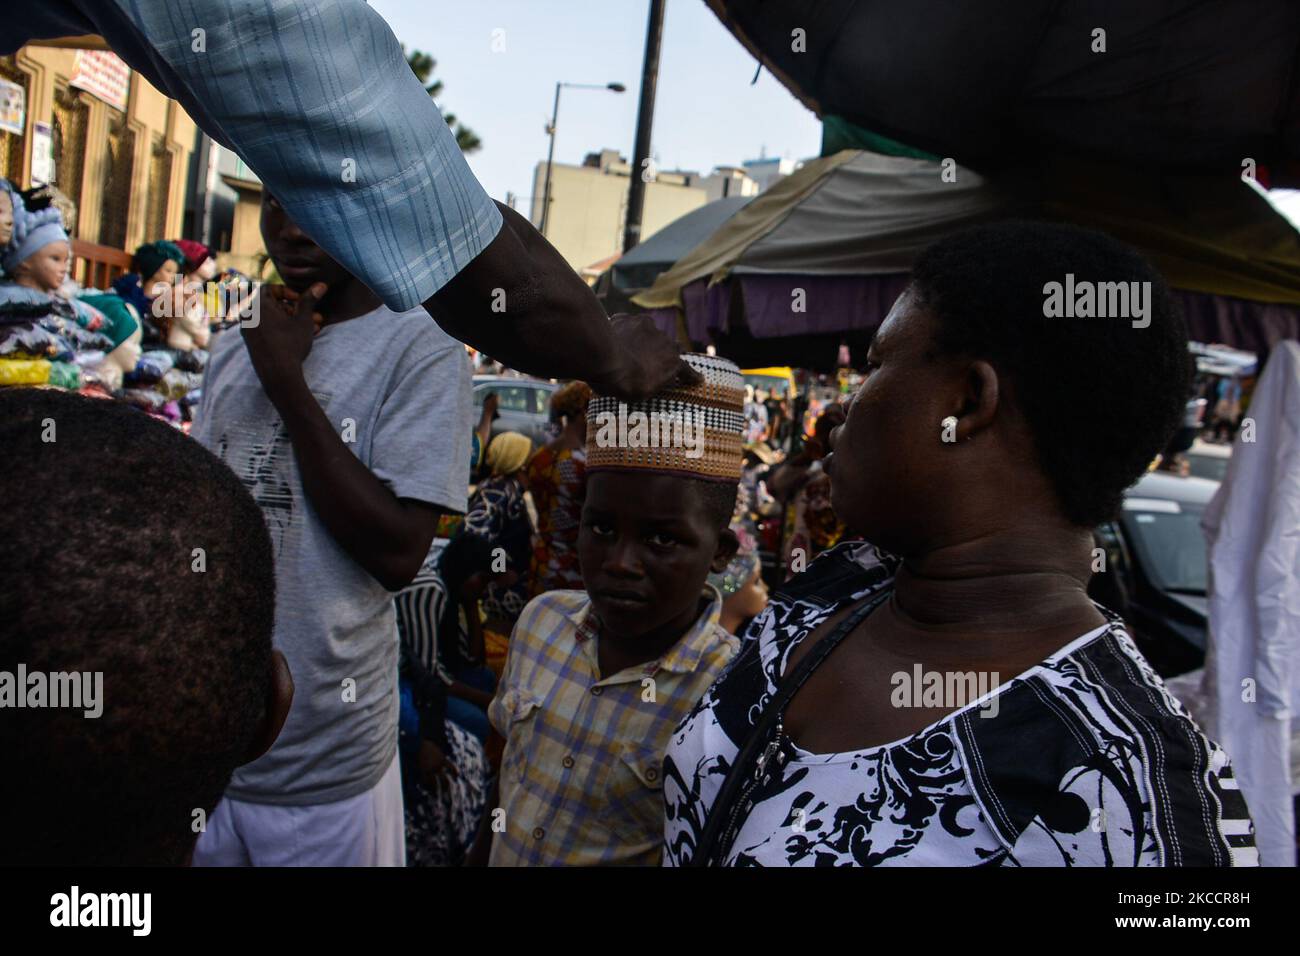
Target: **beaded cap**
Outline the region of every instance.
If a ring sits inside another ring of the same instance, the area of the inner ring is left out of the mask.
[[[703,376],[703,381],[695,386],[667,388],[646,400],[628,403],[605,395],[593,398],[587,409],[587,471],[610,470],[641,470],[723,482],[738,482],[743,462],[743,378],[739,368],[727,359],[690,352],[682,358]]]

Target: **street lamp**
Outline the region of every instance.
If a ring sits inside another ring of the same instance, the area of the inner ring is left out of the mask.
[[[548,223],[552,173],[552,168],[558,110],[561,88],[566,87],[580,89],[608,90],[617,93],[623,93],[626,88],[622,83],[612,82],[603,85],[557,82],[552,118],[548,128],[550,139],[544,188],[542,213],[539,231],[545,237]]]

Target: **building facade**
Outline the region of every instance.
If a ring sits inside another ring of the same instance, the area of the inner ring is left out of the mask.
[[[262,184],[259,178],[238,155],[200,132],[192,160],[184,223],[185,235],[197,239],[214,250],[219,267],[235,269],[253,278],[262,278],[267,259],[260,231]]]
[[[33,44],[0,59],[0,80],[5,81],[8,124],[22,131],[0,131],[0,173],[23,189],[49,181],[71,199],[77,212],[68,226],[72,238],[128,251],[145,241],[181,236],[189,164],[196,139],[196,126],[182,108],[124,65],[112,78],[120,80],[120,98],[84,78],[107,62],[101,50],[84,57],[80,50]]]
[[[587,267],[621,252],[630,186],[631,166],[617,151],[607,149],[588,155],[581,166],[557,163],[552,165],[550,210],[544,234],[575,271],[581,272]],[[701,185],[691,185],[693,174],[674,171],[657,171],[646,184],[641,236],[646,239],[664,226],[709,201],[708,191]],[[547,163],[541,161],[535,170],[530,217],[535,226],[541,227]]]
[[[616,150],[607,149],[587,155],[582,165],[552,163],[549,213],[544,234],[577,272],[588,277],[597,275],[621,255],[632,167]],[[736,166],[716,166],[709,174],[678,170],[653,170],[646,185],[641,236],[642,240],[692,210],[723,197],[754,197],[803,165],[795,160],[761,158]],[[532,223],[541,230],[547,164],[543,161],[535,168],[530,215]]]

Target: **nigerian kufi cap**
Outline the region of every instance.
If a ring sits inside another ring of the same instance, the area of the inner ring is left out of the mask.
[[[587,471],[614,470],[641,471],[723,482],[739,482],[743,462],[744,398],[742,375],[738,366],[724,358],[689,352],[681,357],[704,378],[701,383],[690,386],[673,385],[642,401],[628,403],[612,397],[597,396],[589,403],[587,413]]]

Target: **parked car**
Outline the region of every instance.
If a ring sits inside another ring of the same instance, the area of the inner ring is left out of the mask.
[[[1200,523],[1206,506],[1220,485],[1217,481],[1162,472],[1149,472],[1126,492],[1120,517],[1096,528],[1096,536],[1106,553],[1106,572],[1095,574],[1088,592],[1096,599],[1124,617],[1140,650],[1163,678],[1178,675],[1203,665],[1208,621],[1208,546]]]
[[[1189,473],[1193,476],[1222,482],[1226,474],[1232,451],[1232,445],[1207,442],[1198,437],[1184,454],[1189,464]]]
[[[551,424],[549,405],[552,393],[560,387],[557,383],[542,380],[494,375],[477,375],[473,377],[473,399],[477,418],[487,394],[496,394],[498,398],[497,415],[492,424],[491,436],[508,431],[518,432],[532,439],[535,445],[545,444],[557,433]]]

